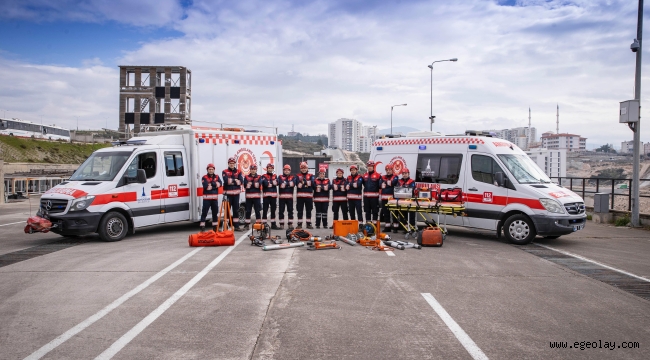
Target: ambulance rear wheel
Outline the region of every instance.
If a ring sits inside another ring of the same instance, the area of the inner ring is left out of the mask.
[[[115,212],[110,212],[104,216],[100,222],[98,234],[103,241],[112,242],[121,240],[125,237],[128,232],[128,223],[125,217],[121,213]]]
[[[524,245],[530,243],[535,238],[536,234],[532,221],[532,220],[525,215],[521,214],[514,214],[507,219],[504,224],[504,229],[505,237],[511,242],[518,245]]]

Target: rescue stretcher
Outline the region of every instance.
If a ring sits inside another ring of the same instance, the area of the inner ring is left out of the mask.
[[[425,222],[434,223],[440,226],[440,215],[443,215],[443,226],[440,227],[445,238],[447,233],[446,224],[446,216],[450,215],[454,217],[463,215],[465,208],[463,202],[455,202],[439,201],[426,198],[401,198],[403,199],[390,198],[385,206],[389,211],[392,217],[397,220],[401,227],[407,232],[405,236],[406,239],[417,237],[418,226],[411,225],[411,216],[415,219],[414,223],[417,224],[418,216]],[[433,220],[433,216],[429,221],[423,214],[437,214],[437,220]]]

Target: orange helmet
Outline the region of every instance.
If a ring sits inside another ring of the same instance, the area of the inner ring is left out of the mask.
[[[366,164],[367,168],[368,167],[372,166],[373,167],[375,166],[375,162],[371,160],[369,160]]]
[[[304,168],[308,168],[308,163],[306,162],[301,162],[300,164],[300,168],[302,169]]]
[[[405,168],[402,169],[401,174],[408,173],[406,174],[410,174],[410,173],[409,169],[405,167]]]
[[[387,164],[385,167],[385,169],[386,171],[391,170],[393,170],[393,168],[392,164]]]
[[[291,166],[287,164],[285,165],[284,165],[283,169],[286,170],[292,171],[291,170]]]
[[[206,168],[206,170],[210,170],[208,169],[211,168],[216,169],[215,165],[211,163],[209,163]]]
[[[266,167],[268,169],[269,168],[273,168],[274,170],[274,165],[272,163],[268,163]]]
[[[344,173],[344,170],[340,168],[339,167],[336,171],[337,174],[339,172]]]
[[[231,157],[228,159],[228,163],[236,163],[236,161],[235,157]]]
[[[350,168],[350,170],[354,170],[352,169],[357,170],[358,170],[358,167],[355,165],[351,165]]]
[[[257,165],[253,164],[250,166],[250,170],[257,170]]]

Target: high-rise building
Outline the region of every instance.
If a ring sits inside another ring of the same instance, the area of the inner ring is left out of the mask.
[[[328,135],[328,144],[331,146],[336,146],[341,149],[356,152],[360,151],[361,143],[361,137],[367,135],[363,131],[363,126],[361,122],[355,119],[342,118],[329,124]]]
[[[580,135],[564,133],[556,134],[552,132],[546,132],[542,134],[541,140],[542,144],[542,148],[553,149],[565,149],[570,152],[575,151],[586,151],[586,138],[580,136]]]
[[[541,148],[535,149],[526,152],[531,159],[550,177],[566,177],[566,149],[552,149]]]
[[[191,71],[185,67],[179,66],[124,66],[119,66],[120,70],[119,121],[119,132],[127,134],[138,133],[141,124],[191,124]]]
[[[529,149],[530,145],[536,141],[536,128],[532,127],[517,127],[517,128],[497,130],[482,130],[485,132],[493,133],[495,137],[510,141],[511,142],[519,147],[523,150]]]

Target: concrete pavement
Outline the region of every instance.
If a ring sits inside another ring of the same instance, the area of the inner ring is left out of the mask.
[[[617,358],[644,359],[650,357],[650,303],[646,300],[533,255],[490,234],[452,227],[444,247],[395,251],[395,256],[341,243],[342,250],[309,251],[303,248],[265,252],[245,239],[189,289],[188,284],[228,248],[203,248],[45,355],[43,358],[95,358],[120,340],[124,345],[113,358],[199,359],[214,358],[249,359],[319,359],[436,358],[471,359],[471,355],[421,294],[431,294],[488,358]],[[187,246],[187,236],[197,228],[192,224],[171,224],[142,230],[118,243],[104,243],[91,236],[86,243],[0,268],[0,359],[22,359],[99,312],[194,250]],[[589,223],[585,230],[556,240],[536,239],[539,243],[583,256],[643,276],[650,275],[648,233],[642,230],[622,229]],[[22,224],[0,227],[0,254],[60,239],[57,234],[22,234]],[[639,342],[639,349],[550,349],[550,342],[595,342]],[[18,221],[25,207],[15,207],[14,213],[0,211],[0,225]],[[144,319],[153,315],[154,319],[125,344],[121,339]],[[170,307],[159,313],[160,307],[184,289],[188,289]],[[314,230],[314,234],[327,235],[328,230]]]

